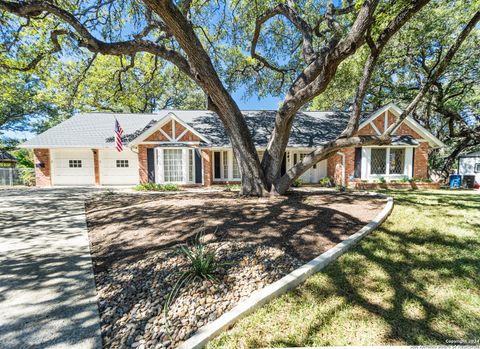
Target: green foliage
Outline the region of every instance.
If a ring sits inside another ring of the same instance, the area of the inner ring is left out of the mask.
[[[376,183],[386,183],[386,179],[382,176],[377,179],[373,181]]]
[[[17,163],[17,167],[34,168],[33,155],[33,151],[30,149],[18,149],[13,151],[12,150],[12,155],[16,157],[18,161]]]
[[[169,308],[175,298],[183,287],[197,280],[208,280],[213,282],[218,281],[216,274],[220,271],[221,268],[229,264],[225,262],[220,262],[217,254],[217,250],[205,245],[203,241],[204,231],[201,231],[195,235],[195,237],[190,244],[180,246],[178,249],[178,254],[188,261],[188,269],[180,274],[179,278],[173,286],[167,297],[164,307],[165,317]]]
[[[406,176],[405,176],[399,180],[399,182],[406,183],[410,182],[414,179],[409,178]]]
[[[335,187],[335,190],[339,192],[346,192],[347,190],[347,188],[345,186],[339,185]]]
[[[237,184],[226,184],[225,187],[225,191],[234,191],[239,190],[241,189],[241,185]]]
[[[177,191],[181,190],[180,188],[177,184],[169,183],[164,184],[152,183],[143,183],[136,185],[133,190],[140,191]]]
[[[300,178],[298,178],[294,180],[291,185],[292,187],[296,188],[300,187],[304,184],[302,179]]]
[[[20,181],[23,185],[28,186],[34,186],[35,184],[35,173],[33,168],[24,167],[20,167],[19,169],[20,173]]]
[[[333,178],[327,176],[323,178],[319,181],[319,184],[323,187],[331,187],[333,184],[334,183]]]

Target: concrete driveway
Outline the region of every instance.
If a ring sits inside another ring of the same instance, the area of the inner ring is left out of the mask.
[[[84,198],[95,190],[86,188],[67,188],[65,189],[26,189],[0,190],[0,348],[101,348],[101,342],[98,310],[84,210]]]

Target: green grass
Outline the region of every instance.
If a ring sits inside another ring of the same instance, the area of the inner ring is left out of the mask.
[[[207,348],[239,348],[354,345],[446,345],[452,340],[473,341],[480,340],[480,194],[475,192],[441,190],[419,191],[398,191],[387,191],[395,200],[395,206],[391,215],[381,227],[366,238],[362,242],[323,271],[314,275],[298,288],[276,299],[241,321],[228,332],[224,333],[209,344]]]
[[[151,183],[143,183],[135,186],[133,189],[137,191],[178,191],[181,189],[178,185],[170,183],[163,184]]]

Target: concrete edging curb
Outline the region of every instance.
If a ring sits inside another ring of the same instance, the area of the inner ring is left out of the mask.
[[[237,305],[229,311],[211,323],[203,327],[193,336],[181,344],[177,349],[193,349],[202,348],[212,339],[239,320],[274,298],[275,298],[300,284],[313,274],[321,270],[338,258],[350,248],[380,225],[389,215],[393,208],[393,198],[381,195],[387,199],[387,203],[380,213],[370,222],[350,237],[307,263],[288,274],[279,280],[255,292],[247,299]]]

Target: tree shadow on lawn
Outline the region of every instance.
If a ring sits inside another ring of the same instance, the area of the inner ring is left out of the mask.
[[[388,190],[380,192],[389,195],[394,195],[396,204],[407,204],[411,206],[421,207],[425,205],[424,201],[435,200],[435,208],[441,207],[470,210],[478,210],[480,207],[480,195],[476,195],[476,193],[472,192],[466,195],[463,193],[457,193],[447,190],[439,190],[435,191],[423,190],[398,190],[394,191]]]
[[[369,237],[352,251],[350,256],[346,256],[323,271],[333,286],[329,289],[314,281],[308,282],[294,292],[302,299],[307,292],[317,298],[319,303],[331,296],[340,296],[345,302],[313,321],[298,339],[273,339],[268,345],[282,346],[335,345],[340,344],[335,342],[323,343],[316,340],[318,336],[331,321],[334,314],[347,304],[351,307],[359,307],[367,312],[365,321],[375,318],[388,325],[389,333],[384,335],[381,344],[373,341],[368,345],[403,343],[410,345],[427,344],[448,344],[447,340],[477,340],[480,332],[480,316],[477,309],[461,308],[461,301],[454,295],[442,300],[436,300],[432,288],[439,292],[451,291],[457,282],[463,283],[462,290],[453,290],[459,294],[480,289],[480,258],[478,254],[480,243],[472,239],[463,241],[453,236],[440,235],[437,231],[417,231],[413,234],[381,228],[386,238]],[[415,317],[405,315],[408,302],[414,302],[422,315]],[[376,273],[369,275],[371,269],[379,270],[387,278],[380,278]],[[411,252],[417,248],[425,248],[430,251],[425,254]],[[440,324],[442,320],[448,321],[452,327],[450,331]],[[381,292],[386,289],[394,292],[392,297],[387,297]],[[268,344],[254,341],[253,346],[264,346]],[[380,304],[373,295],[383,297]],[[442,251],[437,256],[434,251]]]
[[[227,241],[231,240],[246,241],[260,245],[268,245],[284,249],[292,256],[305,261],[312,259],[330,247],[342,241],[370,221],[385,203],[383,199],[351,194],[341,194],[329,192],[307,193],[297,192],[288,196],[269,200],[237,198],[233,193],[199,194],[187,195],[183,193],[165,196],[141,196],[119,197],[110,204],[104,201],[95,203],[91,202],[87,203],[87,219],[96,271],[106,270],[113,262],[131,263],[141,258],[147,253],[172,248],[187,241],[203,228],[209,235],[210,241]]]

